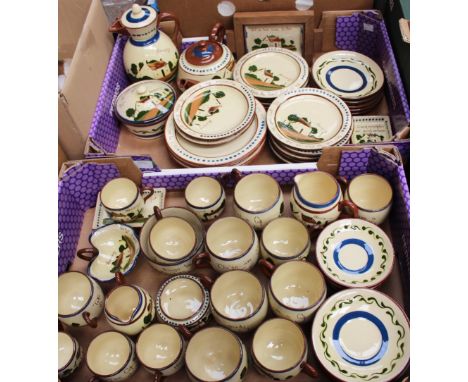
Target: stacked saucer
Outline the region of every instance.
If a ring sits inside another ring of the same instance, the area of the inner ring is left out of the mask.
[[[265,110],[245,85],[229,80],[214,80],[196,84],[181,95],[174,107],[174,111],[167,121],[165,132],[166,143],[170,154],[179,164],[185,167],[196,167],[227,166],[245,164],[251,160],[259,153],[265,142],[266,134]]]
[[[348,106],[338,97],[334,94],[321,89],[303,88],[289,91],[283,94],[272,102],[267,114],[267,124],[270,134],[269,145],[274,154],[281,160],[285,162],[306,162],[318,160],[324,147],[345,145],[348,141],[352,133],[352,117]]]
[[[367,114],[378,105],[383,96],[384,75],[382,70],[376,62],[370,58],[357,52],[340,50],[326,53],[317,58],[312,67],[312,74],[314,82],[319,88],[333,92],[345,101],[353,115],[360,115]]]
[[[269,48],[257,49],[241,57],[234,69],[233,76],[234,80],[249,87],[254,96],[267,108],[275,98],[286,91],[307,86],[309,75],[309,68],[307,62],[299,55],[287,49],[281,48],[271,47]]]

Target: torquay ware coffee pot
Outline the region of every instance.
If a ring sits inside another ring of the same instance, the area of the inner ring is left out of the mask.
[[[159,13],[153,8],[149,6],[141,6],[137,4],[133,4],[131,8],[123,13],[123,15],[113,23],[109,30],[114,33],[128,34],[130,36],[126,43],[123,54],[124,65],[127,74],[132,81],[151,79],[155,79],[169,82],[175,77],[177,70],[179,55],[176,45],[166,34],[158,29],[160,21],[175,21],[175,29],[172,37],[176,40],[179,30],[179,21],[173,14],[167,13]]]

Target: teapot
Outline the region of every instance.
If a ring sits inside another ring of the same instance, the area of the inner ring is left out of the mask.
[[[186,90],[190,87],[198,83],[214,79],[232,79],[235,62],[233,55],[227,46],[222,43],[225,33],[225,27],[219,22],[214,25],[210,35],[209,39],[196,42],[183,51],[180,57],[179,67],[177,77],[177,85],[182,92]]]
[[[127,34],[130,36],[126,43],[123,54],[124,67],[128,76],[133,82],[148,79],[155,79],[169,82],[176,76],[179,58],[179,52],[173,40],[162,31],[158,30],[159,23],[162,21],[175,21],[175,27],[173,39],[176,40],[179,30],[179,21],[172,13],[159,13],[153,8],[149,6],[141,6],[137,4],[133,4],[131,8],[124,12],[120,18],[115,21],[109,29],[110,32],[116,33]]]

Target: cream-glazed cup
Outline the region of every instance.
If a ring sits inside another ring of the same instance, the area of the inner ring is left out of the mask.
[[[252,343],[252,357],[257,370],[262,374],[276,380],[285,380],[297,376],[301,371],[314,378],[318,377],[317,371],[311,365],[307,363],[308,349],[307,341],[301,328],[295,323],[289,320],[281,318],[275,318],[267,321],[257,328]]]
[[[231,172],[236,182],[233,198],[234,202],[234,211],[235,215],[245,220],[256,229],[262,229],[272,220],[282,215],[284,210],[284,201],[282,191],[277,181],[272,177],[268,175],[260,173],[253,173],[242,177],[239,170],[235,169]]]
[[[384,221],[390,212],[393,196],[393,191],[389,182],[382,176],[375,174],[366,173],[357,176],[351,180],[345,194],[345,198],[357,206],[358,210],[358,217],[378,225]]]
[[[184,364],[184,356],[186,344],[183,338],[179,332],[171,326],[164,324],[153,324],[147,328],[140,334],[136,343],[136,352],[138,359],[145,369],[154,375],[154,381],[162,381],[164,377],[170,376],[174,374],[182,368]]]
[[[59,378],[64,378],[72,374],[79,366],[82,360],[83,351],[77,340],[68,334],[64,332],[58,332],[58,374]]]
[[[132,180],[124,177],[120,177],[111,180],[105,184],[100,193],[100,199],[103,206],[115,222],[130,222],[143,217],[142,213],[145,201],[155,193],[153,189],[144,187],[140,189]],[[143,197],[141,193],[145,190],[151,191],[147,196]]]
[[[214,318],[218,324],[238,333],[247,332],[257,327],[263,321],[267,314],[268,310],[268,300],[265,289],[256,276],[249,272],[240,270],[234,270],[222,274],[214,282],[210,292],[212,313]]]
[[[203,268],[209,265],[216,271],[221,273],[236,269],[243,270],[249,270],[253,268],[258,261],[259,253],[259,241],[256,233],[252,227],[245,221],[237,217],[226,217],[218,220],[211,225],[208,230],[206,236],[206,252],[201,253],[196,255],[194,259],[196,267]]]
[[[135,285],[120,285],[113,289],[108,295],[105,301],[104,313],[108,323],[114,329],[120,332],[130,335],[135,335],[141,332],[143,329],[151,324],[156,314],[155,303],[147,291],[140,287]]]
[[[240,338],[227,329],[219,327],[210,327],[197,332],[189,341],[185,355],[185,361],[187,373],[191,381],[195,382],[204,381],[208,381],[215,382],[219,381],[228,382],[238,382],[244,380],[247,373],[248,366],[247,353],[246,349]]]
[[[273,311],[277,316],[301,323],[310,321],[313,315],[326,298],[327,289],[324,277],[319,269],[314,265],[305,261],[291,261],[275,266],[266,260],[262,259],[259,262],[263,272],[270,278],[267,290],[270,305]]]
[[[159,289],[156,296],[156,312],[158,321],[178,328],[186,338],[191,338],[191,332],[205,325],[209,318],[211,313],[209,292],[203,284],[205,282],[203,278],[185,274],[173,276],[164,282]]]
[[[130,377],[136,372],[138,365],[134,342],[127,336],[116,331],[107,331],[100,334],[93,339],[89,345],[86,356],[86,361],[88,368],[94,376],[90,380],[90,382],[104,381],[115,382],[123,381]]]
[[[72,326],[83,326],[88,325],[94,328],[97,326],[97,319],[102,312],[104,307],[104,294],[100,286],[90,277],[78,271],[70,271],[60,275],[58,279],[58,318],[62,323]]]
[[[202,176],[194,179],[189,183],[185,190],[184,196],[189,209],[197,215],[204,222],[215,219],[221,215],[224,210],[226,199],[225,192],[220,182],[212,177]]]
[[[308,229],[306,228],[304,224],[297,220],[289,217],[280,217],[270,222],[263,230],[260,241],[260,246],[261,254],[264,259],[270,260],[273,264],[278,265],[287,261],[305,259],[309,254],[311,247],[311,243]]]

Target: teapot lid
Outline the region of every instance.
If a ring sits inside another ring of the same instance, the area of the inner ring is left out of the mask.
[[[202,40],[188,47],[185,53],[185,60],[192,65],[199,66],[203,66],[212,64],[219,60],[223,55],[223,46],[216,41],[210,40]]]
[[[156,20],[158,14],[155,9],[149,6],[145,6],[134,3],[131,8],[124,12],[121,18],[121,23],[124,27],[132,29],[141,28],[146,26],[150,24]]]

